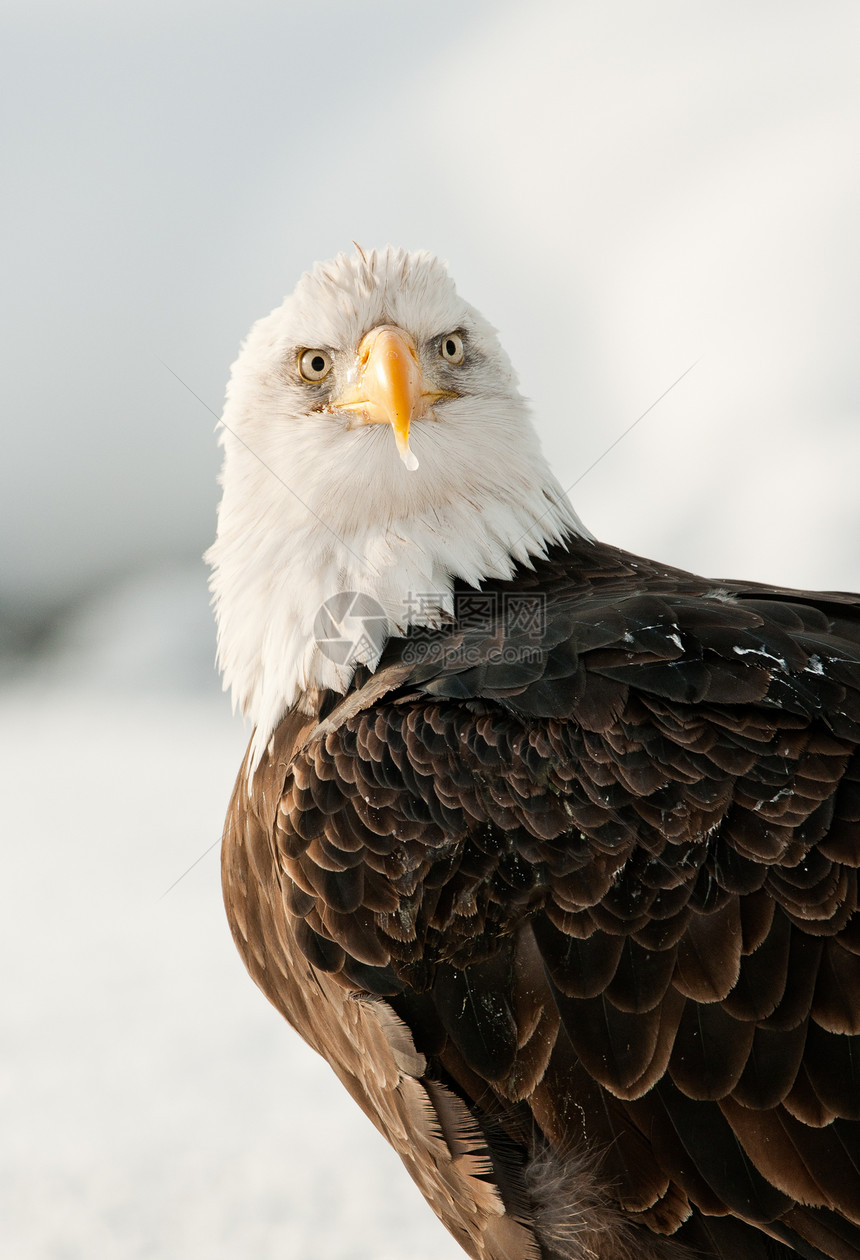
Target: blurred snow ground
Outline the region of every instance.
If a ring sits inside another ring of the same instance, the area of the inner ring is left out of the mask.
[[[4,908],[0,923],[3,1001],[0,1005],[0,1253],[15,1260],[291,1260],[455,1260],[460,1251],[424,1204],[401,1165],[331,1073],[266,1002],[245,973],[230,937],[221,902],[217,843],[231,786],[244,751],[247,733],[200,664],[212,662],[213,637],[202,568],[130,581],[77,612],[64,643],[0,690],[0,758],[4,779]]]

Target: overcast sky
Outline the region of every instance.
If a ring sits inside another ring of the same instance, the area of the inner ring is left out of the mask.
[[[543,0],[530,4],[278,3],[10,3],[2,16],[2,77],[9,116],[2,327],[6,416],[0,489],[11,545],[5,546],[0,593],[7,601],[51,602],[120,572],[198,556],[213,533],[217,458],[213,430],[231,360],[251,322],[276,304],[308,265],[357,241],[425,246],[448,258],[460,289],[500,327],[558,475],[569,485],[694,362],[695,368],[573,491],[590,528],[609,540],[701,571],[826,586],[860,584],[856,474],[860,452],[860,74],[860,8],[852,3],[573,3]]]

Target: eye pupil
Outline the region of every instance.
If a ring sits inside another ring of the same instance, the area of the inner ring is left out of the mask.
[[[453,358],[456,353],[456,345],[452,339],[448,339],[446,342],[446,351],[449,356]]]
[[[325,367],[325,361],[321,355],[315,355],[311,361],[311,366],[315,372],[322,372]]]

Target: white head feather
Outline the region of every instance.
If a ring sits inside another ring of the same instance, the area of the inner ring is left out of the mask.
[[[587,534],[543,458],[511,365],[489,323],[458,295],[444,265],[427,253],[390,249],[341,256],[304,274],[291,297],[253,327],[232,370],[220,439],[225,451],[217,539],[207,554],[217,618],[219,664],[235,703],[255,724],[254,756],[257,762],[281,717],[315,688],[347,689],[358,661],[376,666],[380,646],[367,645],[348,663],[335,662],[318,646],[313,627],[322,603],[343,591],[365,592],[383,606],[391,634],[412,623],[435,624],[452,609],[452,582],[456,577],[474,585],[485,579],[502,579],[568,533]],[[413,422],[409,440],[420,467],[407,470],[388,424],[355,424],[349,413],[327,410],[327,401],[354,379],[357,348],[366,333],[386,323],[411,334],[425,378],[460,395],[436,402],[426,417]],[[318,385],[308,385],[297,372],[300,351],[324,347],[332,358],[331,374]],[[467,351],[463,365],[453,366],[439,358],[441,337],[461,330]]]

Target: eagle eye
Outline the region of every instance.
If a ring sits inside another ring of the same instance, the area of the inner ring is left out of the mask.
[[[303,380],[309,383],[315,383],[323,380],[330,373],[332,366],[331,356],[323,349],[307,349],[300,352],[298,359],[298,367],[299,373]]]
[[[451,332],[441,337],[439,351],[440,357],[450,364],[458,366],[464,362],[465,354],[462,336],[457,332]]]

